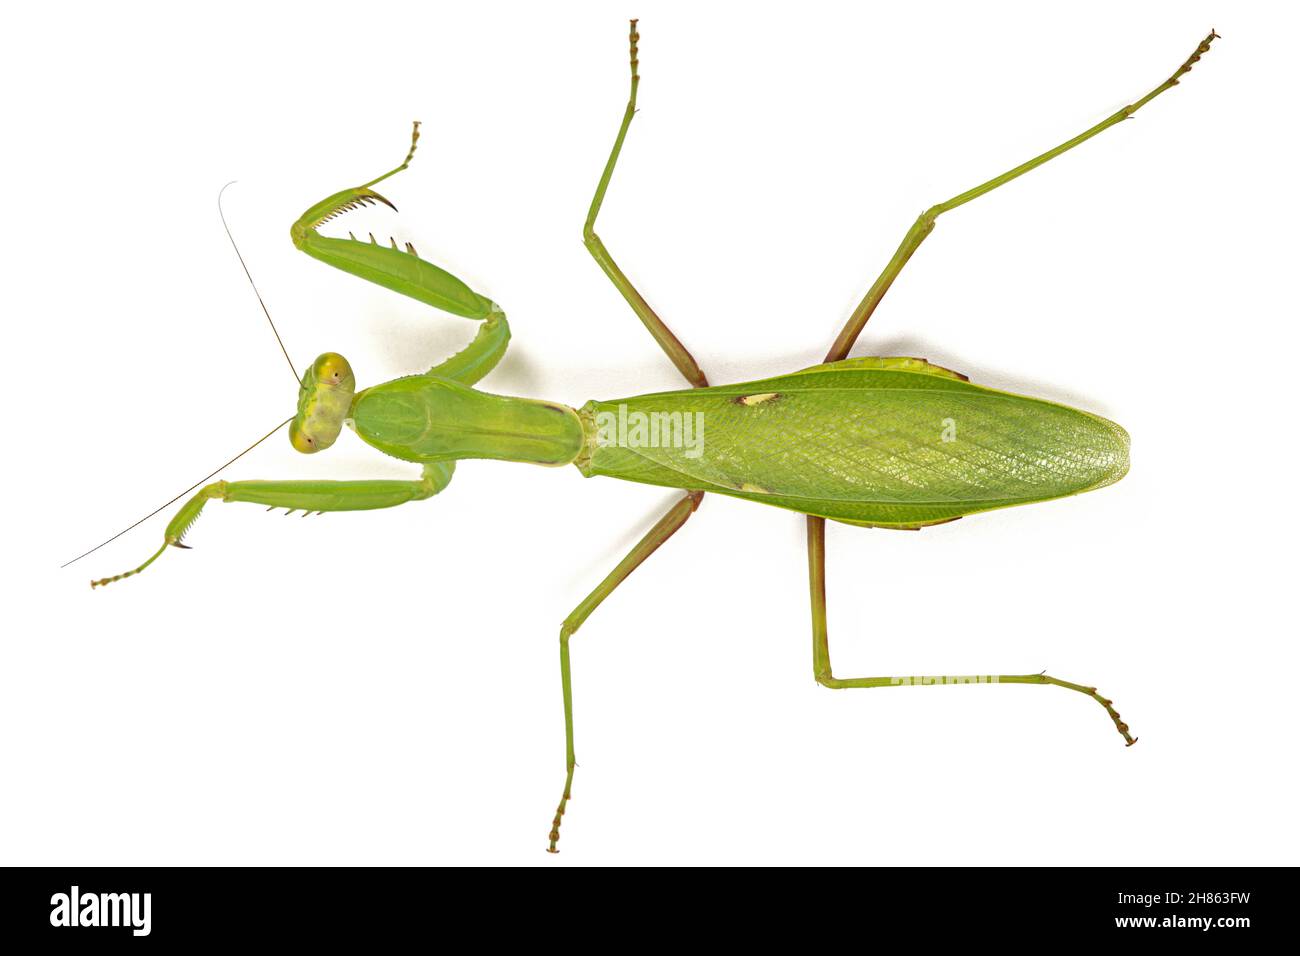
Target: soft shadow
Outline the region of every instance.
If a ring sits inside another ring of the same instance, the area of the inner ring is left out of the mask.
[[[932,363],[968,376],[976,384],[1090,410],[1101,408],[1102,404],[1093,397],[1062,388],[1054,383],[1017,374],[965,359],[918,336],[897,336],[871,342],[865,351],[861,346],[855,348],[853,358],[859,355],[900,356],[923,358]]]

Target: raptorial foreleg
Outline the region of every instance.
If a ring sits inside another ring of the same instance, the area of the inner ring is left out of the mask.
[[[316,513],[382,509],[432,497],[448,485],[454,469],[453,462],[425,465],[422,477],[418,480],[310,481],[217,481],[205,486],[186,502],[165,529],[163,545],[139,567],[113,576],[91,581],[91,587],[106,585],[140,573],[150,565],[169,547],[188,548],[183,539],[210,500],[262,504],[272,509],[283,508],[289,512]]]

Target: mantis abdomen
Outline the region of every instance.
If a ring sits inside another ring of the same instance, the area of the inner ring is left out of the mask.
[[[582,417],[592,437],[587,458],[577,462],[584,473],[699,491],[712,491],[848,523],[895,527],[920,527],[987,510],[1071,495],[1113,483],[1127,472],[1129,439],[1123,428],[1103,418],[1062,405],[985,388],[921,360],[865,358],[834,363],[767,380],[588,404]]]

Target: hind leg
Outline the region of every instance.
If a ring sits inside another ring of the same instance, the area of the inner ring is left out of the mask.
[[[1212,31],[1198,46],[1191,56],[1163,83],[1135,102],[1122,108],[1106,119],[1075,137],[1004,173],[923,212],[905,235],[894,255],[863,298],[832,345],[826,356],[826,363],[845,359],[876,307],[913,254],[934,227],[937,217],[1003,185],[1077,146],[1109,128],[1129,118],[1149,101],[1175,85],[1209,49],[1217,35]]]
[[[1045,674],[1007,675],[884,676],[878,677],[838,678],[833,675],[828,642],[825,578],[825,519],[808,517],[810,590],[812,606],[813,640],[813,671],[818,683],[833,689],[962,684],[1024,684],[1053,685],[1083,693],[1102,705],[1129,747],[1136,742],[1110,700],[1101,696],[1095,688],[1058,679]]]
[[[933,229],[938,216],[983,195],[1045,163],[1131,116],[1149,101],[1175,85],[1209,49],[1217,35],[1212,31],[1198,46],[1194,52],[1167,80],[1143,97],[1077,136],[1004,173],[923,212],[905,235],[897,250],[854,311],[828,351],[825,362],[845,360],[882,298],[916,250]],[[1092,697],[1104,706],[1129,745],[1136,742],[1109,702],[1094,689],[1044,675],[1011,675],[980,677],[930,677],[912,678],[888,677],[840,679],[833,676],[830,662],[826,621],[825,588],[825,518],[807,516],[810,581],[812,596],[814,675],[820,683],[831,688],[898,686],[915,683],[981,682],[1051,684],[1080,692]]]

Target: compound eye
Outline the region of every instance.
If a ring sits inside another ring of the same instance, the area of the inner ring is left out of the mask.
[[[326,353],[318,359],[315,370],[317,381],[322,384],[339,385],[350,373],[350,366],[344,358],[336,353]]]
[[[317,443],[314,437],[308,434],[295,423],[291,427],[290,434],[291,444],[299,453],[310,454],[319,450]]]

